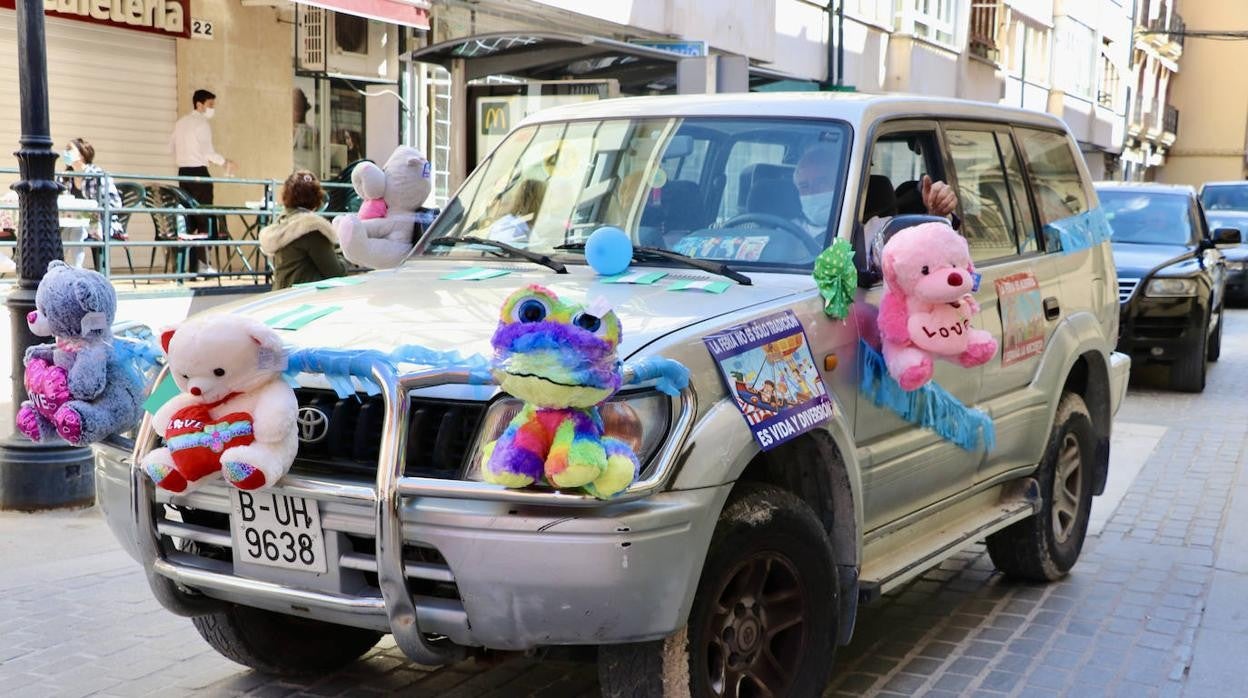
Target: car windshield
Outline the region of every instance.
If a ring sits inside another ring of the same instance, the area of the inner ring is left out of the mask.
[[[740,267],[809,268],[833,229],[843,191],[849,139],[849,127],[842,122],[749,118],[651,118],[572,121],[525,126],[510,134],[470,176],[425,239],[474,237],[504,243],[572,263],[583,263],[584,255],[574,248],[600,227],[613,226],[628,232],[635,246],[656,248]],[[503,255],[495,245],[428,245],[424,255]]]
[[[1208,211],[1223,210],[1248,211],[1248,184],[1241,185],[1230,184],[1226,185],[1210,185],[1203,188],[1201,195],[1202,204]]]
[[[1138,191],[1102,190],[1097,193],[1112,231],[1112,241],[1145,244],[1187,245],[1192,241],[1192,206],[1187,196],[1180,194],[1163,194]]]

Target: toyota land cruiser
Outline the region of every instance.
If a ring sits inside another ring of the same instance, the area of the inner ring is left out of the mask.
[[[323,672],[355,660],[388,632],[412,661],[443,665],[479,648],[522,650],[559,645],[597,645],[603,691],[609,695],[657,695],[687,681],[693,695],[817,695],[830,677],[834,647],[850,639],[857,607],[985,536],[992,561],[1006,574],[1035,581],[1062,578],[1081,554],[1092,497],[1105,487],[1112,419],[1125,393],[1130,358],[1114,352],[1119,317],[1115,272],[1096,198],[1074,140],[1060,121],[1048,115],[952,100],[810,93],[637,98],[563,107],[532,116],[512,132],[468,178],[402,267],[368,274],[358,285],[267,294],[221,311],[268,319],[306,305],[340,309],[286,333],[291,346],[390,350],[405,343],[486,356],[500,304],[517,286],[539,282],[565,298],[603,297],[622,320],[624,373],[649,356],[675,359],[692,371],[689,386],[672,398],[643,382],[616,395],[608,430],[632,437],[643,465],[637,482],[610,502],[541,488],[508,490],[479,481],[478,446],[505,426],[516,402],[451,366],[398,372],[381,361],[368,367],[381,392],[339,398],[322,376],[301,375],[300,451],[292,471],[270,491],[245,495],[218,482],[181,496],[155,490],[135,463],[158,441],[145,421],[132,444],[117,441],[97,447],[97,494],[117,539],[145,567],[153,593],[169,611],[190,617],[207,641],[225,656],[265,672]],[[960,223],[981,276],[975,324],[1001,341],[1000,356],[978,368],[939,364],[934,382],[994,423],[995,445],[964,447],[879,406],[860,392],[860,354],[875,341],[873,311],[882,296],[863,225],[878,216],[904,226],[925,175],[955,188]],[[764,451],[703,340],[708,335],[782,312],[801,324],[830,404],[824,420]],[[861,285],[847,321],[828,318],[811,273],[815,257],[837,237],[855,247]],[[664,273],[607,284],[587,266],[579,242],[603,224],[621,227],[636,241],[633,270]],[[310,544],[286,555],[282,533],[305,535]]]

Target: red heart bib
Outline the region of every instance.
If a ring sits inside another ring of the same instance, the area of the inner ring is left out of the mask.
[[[243,412],[230,413],[215,419],[211,417],[208,406],[200,404],[181,409],[172,416],[165,434],[166,445],[170,450],[176,470],[188,481],[194,481],[218,471],[221,466],[221,453],[231,447],[249,445],[255,441],[251,414]]]

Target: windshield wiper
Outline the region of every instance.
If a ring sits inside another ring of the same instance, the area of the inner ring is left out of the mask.
[[[474,244],[492,247],[510,254],[547,267],[559,274],[564,274],[568,273],[565,265],[547,256],[505,243],[472,236],[463,237],[441,237],[431,240],[428,244],[432,246],[453,246],[461,244]]]
[[[699,259],[665,249],[644,246],[633,248],[633,259],[638,261],[659,259],[676,262],[684,266],[697,269],[728,278],[741,285],[748,286],[752,285],[751,279],[743,274],[734,270],[725,263]],[[568,243],[554,247],[558,250],[584,251],[585,243]]]

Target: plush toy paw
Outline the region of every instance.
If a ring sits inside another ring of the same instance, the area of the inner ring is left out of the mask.
[[[83,427],[83,421],[81,415],[74,408],[67,404],[60,407],[56,413],[53,419],[58,434],[69,444],[77,446],[82,445]]]
[[[917,389],[929,381],[933,374],[933,364],[930,358],[924,357],[921,362],[905,369],[898,378],[898,383],[902,389],[908,392]]]
[[[481,459],[483,480],[509,488],[520,488],[533,484],[540,476],[543,464],[541,458],[531,451],[520,448],[497,450],[498,441],[493,441],[483,447]]]
[[[607,468],[607,456],[601,440],[592,438],[575,439],[566,452],[561,454],[553,447],[545,465],[546,479],[557,488],[571,488],[585,486],[597,480]]]
[[[227,482],[241,490],[254,490],[264,487],[267,483],[267,479],[261,470],[248,464],[239,462],[224,462],[222,467],[223,475]]]
[[[584,486],[585,491],[598,499],[608,499],[626,489],[636,479],[639,469],[639,463],[632,449],[625,443],[615,438],[605,437],[603,443],[607,458],[606,470],[594,481]]]
[[[991,360],[996,354],[998,346],[996,340],[989,336],[982,341],[972,341],[965,350],[958,358],[960,365],[967,368],[981,365]]]
[[[157,487],[171,492],[180,493],[187,489],[188,481],[172,465],[162,462],[146,462],[143,467],[145,471]]]
[[[31,403],[27,402],[22,405],[18,412],[16,419],[16,425],[20,433],[32,441],[39,442],[43,440],[44,436],[44,432],[42,425],[43,419],[35,408]]]

